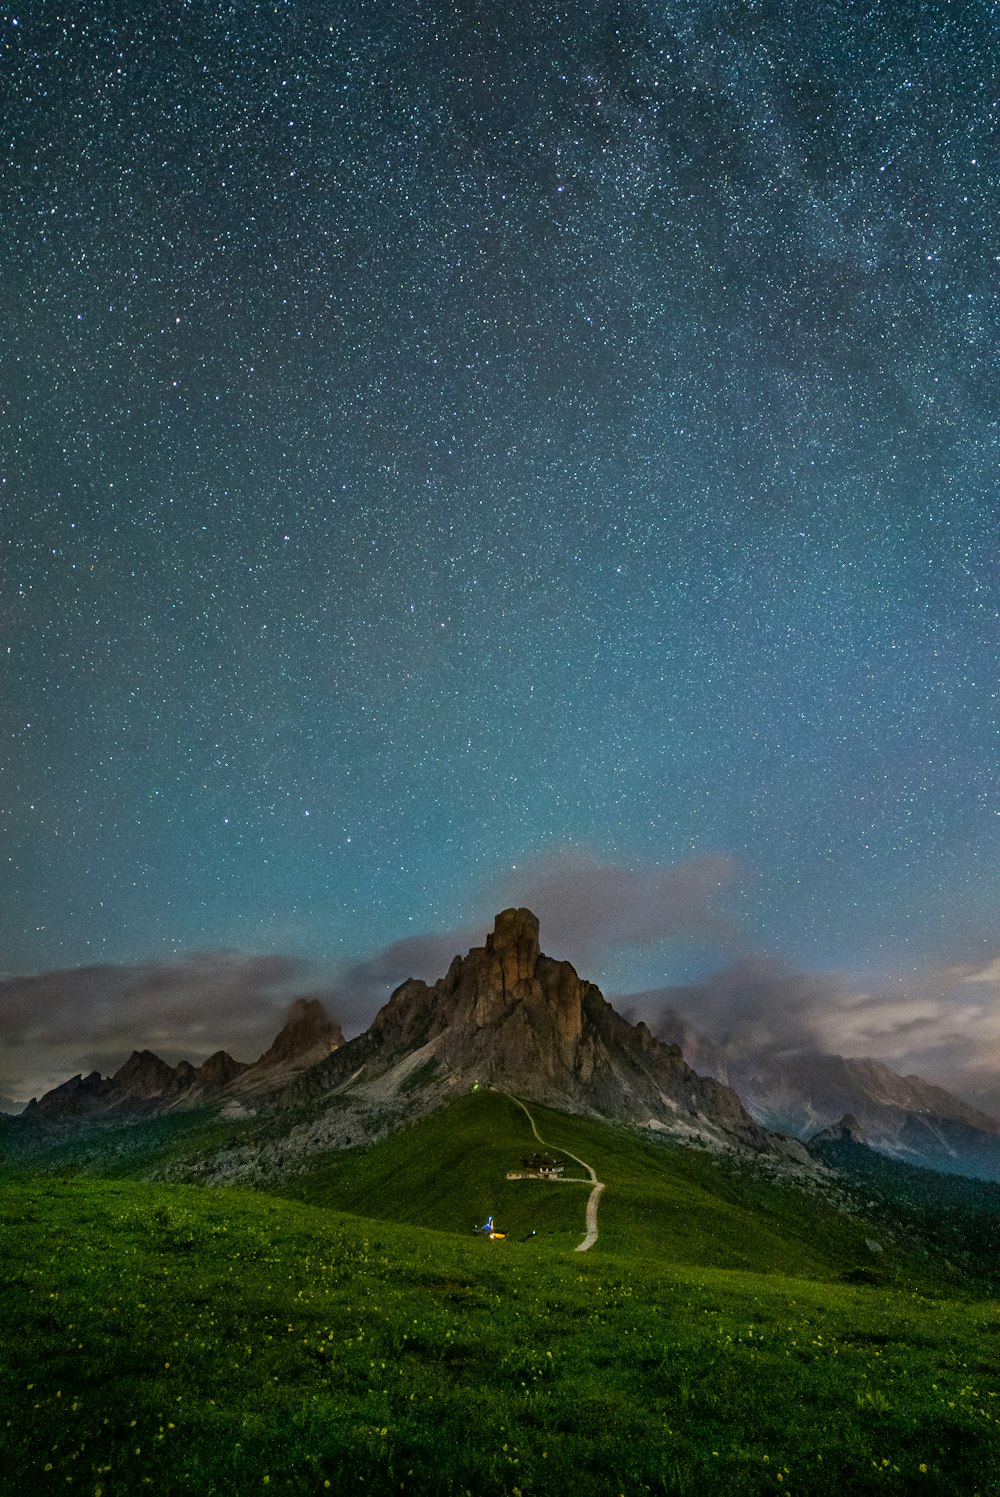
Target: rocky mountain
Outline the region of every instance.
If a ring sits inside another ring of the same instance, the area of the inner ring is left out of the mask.
[[[75,1077],[28,1103],[22,1115],[26,1119],[64,1120],[132,1113],[149,1114],[165,1111],[177,1105],[190,1105],[211,1098],[248,1068],[223,1051],[217,1052],[197,1067],[183,1060],[174,1068],[147,1049],[134,1052],[112,1077],[103,1077],[97,1072]]]
[[[283,1026],[269,1048],[251,1069],[267,1070],[290,1063],[301,1066],[309,1065],[323,1058],[344,1043],[343,1031],[328,1016],[320,1000],[315,998],[299,998],[294,1001],[287,1013]]]
[[[501,911],[483,945],[454,958],[446,974],[432,985],[412,978],[397,988],[366,1031],[347,1042],[316,998],[295,1001],[276,1040],[253,1066],[243,1066],[221,1052],[197,1068],[183,1061],[173,1068],[147,1050],[135,1052],[112,1078],[77,1077],[28,1106],[24,1120],[126,1119],[211,1103],[248,1122],[282,1160],[380,1135],[479,1083],[566,1109],[662,1130],[684,1140],[726,1148],[739,1147],[809,1163],[804,1147],[763,1130],[727,1085],[692,1070],[677,1045],[660,1042],[645,1024],[628,1022],[568,961],[556,961],[541,952],[538,919],[526,908]],[[248,1136],[239,1165],[250,1171],[255,1144]]]
[[[846,1114],[843,1118],[816,1133],[810,1140],[810,1144],[815,1145],[832,1142],[841,1143],[865,1144],[866,1140],[858,1120],[851,1114]]]
[[[880,1061],[800,1050],[787,1052],[733,1050],[706,1040],[675,1014],[666,1011],[656,1026],[663,1040],[679,1040],[698,1066],[735,1089],[754,1119],[764,1127],[805,1140],[823,1134],[848,1114],[868,1146],[895,1158],[940,1171],[1000,1180],[1000,1122],[945,1089],[914,1075],[902,1076]]]
[[[175,1094],[178,1081],[184,1082],[188,1080],[187,1070],[189,1069],[192,1077],[197,1074],[196,1068],[188,1065],[179,1078],[176,1070],[147,1049],[135,1051],[111,1078],[124,1098],[137,1101],[148,1101]]]
[[[152,1114],[204,1105],[218,1099],[277,1091],[344,1041],[342,1031],[331,1021],[317,998],[300,998],[291,1005],[282,1027],[269,1049],[252,1065],[237,1061],[220,1049],[197,1067],[184,1059],[173,1067],[149,1050],[134,1051],[113,1076],[104,1078],[97,1072],[76,1076],[28,1104],[22,1115],[26,1120],[67,1121],[77,1119]]]
[[[99,1072],[94,1071],[86,1075],[77,1074],[37,1099],[32,1098],[15,1122],[60,1119],[71,1120],[85,1118],[107,1111],[121,1095],[112,1078],[102,1077]]]
[[[267,1051],[226,1089],[228,1099],[244,1102],[282,1094],[298,1076],[339,1049],[345,1043],[341,1027],[330,1019],[320,1000],[315,998],[298,998],[290,1006],[281,1029]]]
[[[684,1061],[679,1047],[658,1042],[645,1024],[632,1025],[612,1008],[596,986],[580,978],[570,962],[553,960],[540,951],[538,920],[528,909],[509,909],[499,914],[485,944],[453,959],[446,975],[431,985],[413,978],[400,985],[366,1031],[305,1072],[283,1098],[293,1104],[336,1094],[386,1100],[420,1091],[446,1095],[478,1083],[509,1090],[525,1098],[674,1132],[769,1151],[781,1147],[751,1118],[733,1091],[719,1082],[696,1074]]]
[[[786,1123],[786,1131],[804,1135],[848,1112],[854,1113],[870,1137],[895,1135],[902,1125],[901,1113],[980,1130],[993,1136],[1000,1134],[1000,1124],[942,1088],[915,1076],[903,1077],[881,1062],[867,1058],[849,1058],[812,1052],[766,1055],[732,1063],[727,1068],[752,1109]]]

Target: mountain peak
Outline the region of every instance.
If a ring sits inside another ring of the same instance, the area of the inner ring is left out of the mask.
[[[462,1085],[485,1084],[557,1106],[633,1120],[684,1135],[708,1135],[765,1149],[773,1146],[729,1089],[690,1070],[677,1047],[664,1045],[617,1013],[593,984],[580,978],[570,962],[552,959],[540,951],[538,918],[524,907],[500,911],[483,945],[453,959],[446,974],[432,985],[412,977],[398,987],[367,1030],[299,1078],[295,1097],[315,1097],[334,1087],[372,1088],[383,1099],[401,1085],[410,1096],[415,1063],[438,1079],[433,1084],[443,1096]]]
[[[254,1070],[278,1065],[288,1062],[309,1063],[322,1058],[343,1044],[344,1038],[341,1029],[329,1017],[318,998],[299,997],[290,1005],[282,1027],[272,1044],[256,1063]]]
[[[222,1087],[239,1075],[248,1067],[237,1061],[223,1049],[208,1057],[197,1070],[196,1074],[199,1081],[211,1087]]]
[[[148,1049],[134,1051],[126,1061],[111,1078],[125,1095],[134,1099],[146,1100],[162,1096],[175,1080],[175,1069]]]

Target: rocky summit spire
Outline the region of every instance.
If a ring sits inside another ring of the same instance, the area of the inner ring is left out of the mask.
[[[493,931],[486,938],[486,953],[494,958],[493,966],[505,990],[513,989],[518,982],[530,982],[535,975],[536,964],[540,954],[538,918],[527,908],[509,908],[496,915]]]

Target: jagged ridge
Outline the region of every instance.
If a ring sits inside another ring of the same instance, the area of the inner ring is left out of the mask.
[[[288,1090],[287,1101],[300,1102],[339,1089],[385,1086],[388,1091],[415,1065],[433,1062],[437,1079],[444,1085],[483,1083],[508,1088],[525,1097],[608,1117],[620,1117],[667,1127],[703,1128],[740,1143],[767,1150],[774,1142],[750,1117],[733,1091],[714,1080],[699,1076],[685,1064],[679,1047],[659,1043],[644,1024],[632,1025],[614,1010],[596,986],[580,978],[570,962],[553,960],[540,952],[538,919],[525,908],[503,910],[485,944],[453,959],[446,975],[432,985],[412,978],[397,988],[367,1031],[309,1070]]]
[[[147,1049],[134,1051],[112,1077],[102,1077],[99,1072],[75,1076],[27,1105],[23,1116],[29,1120],[64,1120],[130,1113],[154,1113],[204,1104],[226,1095],[274,1091],[343,1042],[342,1030],[330,1020],[318,999],[299,998],[291,1005],[282,1027],[269,1049],[253,1065],[237,1061],[224,1050],[217,1051],[197,1067],[185,1059],[173,1067]]]

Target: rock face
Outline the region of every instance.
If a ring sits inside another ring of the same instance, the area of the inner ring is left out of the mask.
[[[534,1100],[691,1133],[702,1132],[763,1149],[772,1148],[769,1136],[753,1122],[733,1091],[714,1080],[698,1076],[685,1063],[678,1047],[659,1043],[644,1024],[633,1025],[616,1013],[595,985],[581,979],[569,962],[552,960],[540,951],[538,919],[524,908],[501,911],[484,945],[454,958],[446,975],[432,985],[412,978],[398,987],[367,1031],[301,1076],[289,1099],[299,1101],[339,1088],[368,1088],[389,1095],[419,1066],[432,1071],[437,1085],[491,1084]]]
[[[661,1036],[682,1039],[685,1054],[694,1055],[698,1066],[733,1088],[762,1127],[805,1140],[830,1140],[829,1130],[849,1115],[867,1145],[877,1151],[918,1166],[1000,1182],[1000,1122],[941,1087],[914,1075],[901,1076],[879,1060],[862,1057],[851,1058],[814,1051],[732,1053],[728,1047],[712,1045],[667,1009],[659,1018]]]
[[[254,1069],[265,1069],[290,1062],[309,1064],[324,1057],[344,1043],[344,1036],[339,1026],[330,1020],[321,1002],[314,998],[297,998],[288,1011],[282,1028],[269,1048],[255,1064]]]
[[[835,1141],[862,1144],[866,1142],[861,1126],[856,1117],[848,1113],[836,1123],[831,1125],[815,1134],[809,1142],[816,1143]]]
[[[211,1055],[194,1073],[194,1078],[209,1088],[222,1088],[246,1070],[247,1066],[243,1063],[235,1061],[226,1051],[220,1050]],[[177,1069],[178,1073],[185,1063],[181,1062]]]
[[[62,1118],[72,1119],[88,1117],[105,1111],[119,1092],[111,1078],[103,1078],[98,1071],[94,1071],[85,1076],[78,1074],[46,1093],[39,1099],[30,1099],[21,1116],[27,1119],[47,1120]]]
[[[301,1073],[324,1060],[343,1045],[344,1039],[341,1028],[330,1019],[321,1002],[315,998],[298,998],[290,1006],[281,1029],[267,1051],[227,1087],[227,1095],[235,1101],[246,1101],[283,1093]]]
[[[112,1077],[104,1078],[96,1071],[85,1077],[77,1076],[27,1105],[23,1117],[56,1121],[77,1118],[137,1114],[141,1116],[170,1110],[178,1106],[194,1106],[209,1100],[248,1068],[223,1051],[216,1052],[199,1067],[183,1060],[174,1068],[147,1049],[134,1052]]]
[[[22,1116],[38,1121],[141,1116],[204,1105],[228,1095],[264,1094],[284,1087],[303,1070],[328,1056],[343,1040],[342,1033],[316,998],[301,998],[292,1003],[280,1032],[264,1055],[253,1066],[235,1060],[224,1050],[217,1051],[197,1067],[184,1059],[173,1067],[147,1049],[134,1051],[113,1076],[105,1079],[98,1072],[76,1077],[29,1103]]]
[[[137,1100],[148,1100],[161,1097],[173,1091],[177,1077],[175,1069],[147,1049],[135,1051],[111,1078],[125,1096]]]

